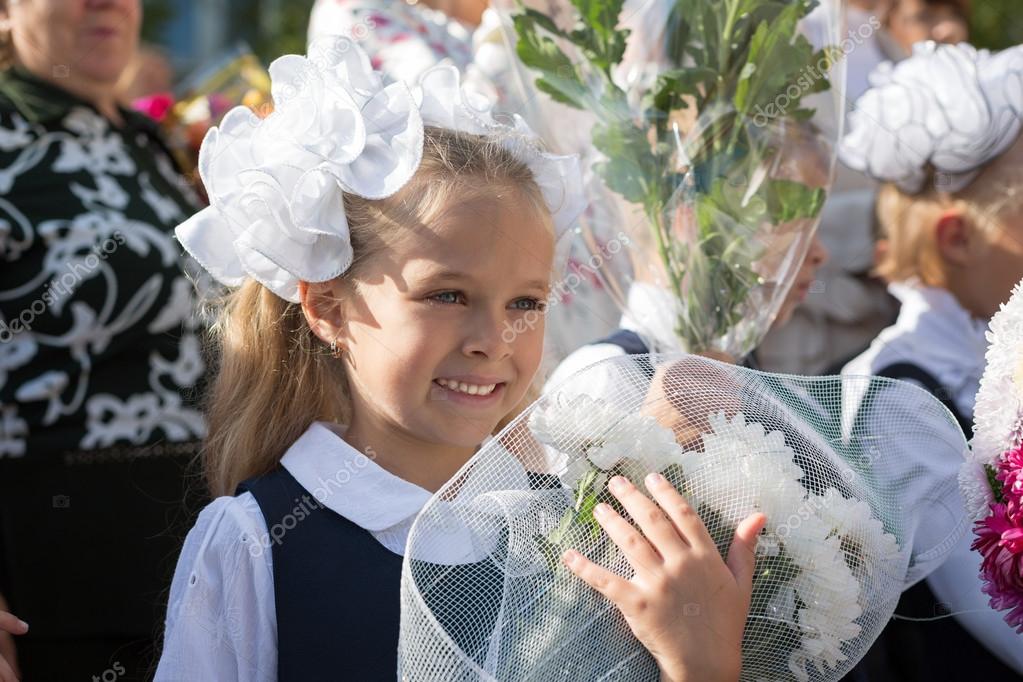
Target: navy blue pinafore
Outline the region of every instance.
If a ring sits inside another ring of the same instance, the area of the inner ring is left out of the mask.
[[[382,546],[370,532],[319,503],[285,468],[279,467],[268,474],[241,483],[235,494],[250,492],[259,504],[271,538],[274,588],[277,624],[278,676],[279,682],[355,680],[362,682],[396,679],[400,613],[400,582],[403,558]],[[430,593],[424,596],[428,602],[439,600],[433,615],[465,652],[486,652],[488,638],[498,615],[504,584],[500,561],[490,559],[448,568],[442,580],[433,583]],[[557,488],[560,484],[555,476],[527,472],[532,489]],[[473,603],[472,627],[463,633],[464,616],[449,604]],[[455,592],[444,591],[447,582]],[[414,573],[420,566],[430,567],[413,563]]]
[[[399,620],[399,592],[402,557],[387,550],[365,529],[322,505],[282,466],[267,474],[241,483],[236,493],[250,492],[259,504],[271,537],[280,537],[272,545],[273,578],[277,624],[278,680],[311,682],[345,680],[392,680],[396,679]]]

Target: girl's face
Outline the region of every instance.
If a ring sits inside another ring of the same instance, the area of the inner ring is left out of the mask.
[[[544,328],[543,310],[549,289],[554,253],[553,230],[529,208],[526,199],[513,193],[463,203],[430,225],[421,225],[363,265],[354,283],[358,293],[343,298],[341,329],[336,343],[343,350],[353,397],[352,430],[370,431],[402,434],[408,441],[469,448],[479,445],[520,402],[541,362]]]
[[[141,22],[140,0],[7,0],[0,8],[5,6],[17,59],[32,73],[46,80],[67,79],[114,84],[130,60],[137,46]]]

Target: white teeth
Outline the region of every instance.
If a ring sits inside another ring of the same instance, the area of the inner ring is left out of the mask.
[[[449,389],[470,395],[488,395],[493,392],[498,384],[482,385],[475,385],[444,379],[438,379],[437,383]]]

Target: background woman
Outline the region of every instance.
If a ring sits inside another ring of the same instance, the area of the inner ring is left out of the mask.
[[[6,0],[0,3],[5,67],[0,74],[0,325],[0,589],[13,613],[33,624],[30,633],[17,639],[18,658],[25,680],[62,680],[116,674],[119,679],[141,679],[148,668],[177,535],[166,530],[182,507],[186,466],[206,428],[192,401],[205,372],[193,310],[192,285],[182,272],[171,228],[197,208],[152,123],[117,105],[117,83],[136,50],[141,17],[139,0]]]

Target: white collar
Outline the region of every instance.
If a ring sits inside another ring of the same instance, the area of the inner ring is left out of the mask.
[[[889,290],[902,304],[898,319],[892,330],[900,338],[911,342],[907,359],[935,374],[935,378],[951,388],[968,381],[977,381],[983,373],[988,342],[986,338],[989,322],[972,316],[951,293],[943,289],[924,286],[916,280],[890,284]]]
[[[321,422],[314,422],[288,450],[281,460],[282,466],[323,505],[368,531],[382,531],[408,521],[416,516],[431,496],[430,492],[387,471],[343,440],[343,428]]]
[[[674,322],[677,317],[678,302],[670,293],[661,287],[643,282],[634,282],[629,289],[626,310],[620,321],[620,328],[639,333],[653,352],[677,352],[685,350],[681,341],[674,332]]]
[[[380,542],[394,553],[403,554],[411,526],[432,496],[430,492],[388,472],[343,440],[344,426],[315,421],[284,455],[281,464],[321,504],[374,534]],[[487,531],[502,515],[529,503],[536,495],[520,462],[503,448],[493,449],[485,462],[468,465],[459,471],[467,475],[454,500],[437,500],[426,527],[421,529],[412,551],[415,558],[443,564],[455,564],[481,560],[492,553],[496,539]]]

